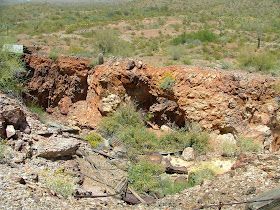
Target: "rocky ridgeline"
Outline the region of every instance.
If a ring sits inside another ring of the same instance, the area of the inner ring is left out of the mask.
[[[232,72],[192,67],[171,67],[157,68],[145,65],[140,61],[113,59],[92,69],[89,65],[89,60],[63,57],[56,61],[33,54],[27,54],[24,59],[27,66],[30,70],[31,80],[27,85],[30,96],[38,98],[38,102],[50,112],[59,117],[66,115],[69,123],[95,128],[101,117],[115,110],[123,101],[134,100],[142,111],[151,115],[151,126],[156,129],[168,122],[174,122],[180,126],[184,126],[185,122],[197,122],[204,128],[210,131],[215,135],[226,135],[235,138],[239,135],[250,137],[262,143],[266,151],[276,151],[279,147],[279,97],[277,91],[279,80],[269,76],[239,72]]]

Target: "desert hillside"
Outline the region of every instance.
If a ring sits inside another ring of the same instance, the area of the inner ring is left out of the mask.
[[[111,1],[87,0],[79,1],[71,0],[51,1],[32,0],[28,1],[2,1],[0,7],[0,209],[68,209],[231,209],[262,210],[279,209],[280,85],[280,2],[275,0],[244,0],[240,1],[224,0],[157,0]]]

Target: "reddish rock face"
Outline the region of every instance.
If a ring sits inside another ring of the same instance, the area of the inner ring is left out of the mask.
[[[56,61],[51,60],[51,59],[33,54],[26,54],[24,57],[24,61],[28,69],[30,69],[32,76],[30,81],[27,86],[29,94],[37,97],[39,104],[46,108],[57,106],[59,102],[62,98],[66,96],[70,98],[74,102],[81,100],[85,100],[87,93],[87,81],[88,71],[91,69],[88,67],[89,61],[84,59],[70,58],[64,57],[60,58]]]
[[[47,58],[43,58],[35,55],[26,55],[25,60],[28,67],[34,72],[33,76],[27,86],[31,95],[38,97],[40,103],[45,107],[55,107],[59,104],[60,111],[82,124],[93,126],[97,125],[100,118],[103,113],[98,109],[104,100],[112,94],[119,97],[121,101],[128,100],[135,100],[141,110],[152,114],[151,120],[160,126],[170,121],[184,127],[185,122],[197,122],[204,128],[222,134],[230,133],[247,135],[258,132],[258,139],[272,143],[278,136],[278,112],[279,106],[277,93],[273,88],[275,84],[280,84],[278,80],[273,77],[236,71],[235,72],[177,66],[158,68],[142,65],[134,65],[132,69],[126,67],[132,62],[128,60],[110,61],[102,65],[97,66],[92,72],[88,66],[89,62],[85,59],[67,58],[60,58],[55,62]],[[161,88],[161,84],[170,78],[174,80],[168,89]],[[268,132],[258,126],[266,126],[273,132]],[[116,107],[108,102],[105,106]]]

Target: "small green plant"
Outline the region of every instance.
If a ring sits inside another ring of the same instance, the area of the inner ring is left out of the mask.
[[[224,142],[221,147],[222,147],[222,155],[226,157],[232,157],[236,156],[238,152],[238,148],[236,144],[225,142]]]
[[[160,149],[172,151],[180,150],[183,148],[185,148],[191,146],[191,139],[190,139],[188,134],[184,131],[178,131],[174,130],[176,131],[169,132],[161,137],[159,141],[159,146],[162,148]]]
[[[178,193],[187,188],[188,184],[187,180],[186,182],[173,182],[169,179],[166,179],[161,181],[161,193],[163,196],[170,195]]]
[[[253,141],[252,139],[248,138],[240,138],[239,141],[240,152],[244,153],[248,152],[251,153],[249,152],[257,153],[255,152],[260,152],[262,148],[261,144]]]
[[[25,71],[22,65],[22,63],[20,59],[20,55],[13,54],[5,51],[6,50],[2,50],[2,43],[1,43],[0,44],[0,90],[1,90],[5,93],[10,94],[14,96],[20,96],[23,89],[20,85],[20,79],[16,76],[17,72],[24,71]],[[1,39],[0,42],[1,42],[3,41]],[[2,38],[1,36],[0,39]]]
[[[241,54],[238,59],[239,63],[241,67],[250,67],[257,71],[267,71],[272,70],[276,67],[277,63],[277,57],[273,54],[270,52],[264,52],[262,53],[241,53]]]
[[[190,140],[190,145],[198,154],[202,154],[206,153],[206,152],[209,148],[209,134],[205,132],[201,132],[191,131],[188,134],[189,142]]]
[[[74,182],[73,177],[70,176],[66,174],[60,174],[56,173],[51,176],[48,177],[45,181],[46,186],[51,190],[52,190],[58,194],[61,195],[66,198],[70,197],[73,193],[75,189],[75,185]]]
[[[195,40],[198,40],[202,42],[213,42],[217,41],[218,38],[217,35],[212,32],[208,30],[200,30],[196,32],[186,33],[184,31],[184,33],[176,37],[172,40],[172,44],[175,45],[184,44],[188,42],[191,42]]]
[[[103,140],[102,136],[94,132],[92,132],[88,134],[83,138],[94,148],[98,147],[103,141]]]
[[[171,91],[176,82],[176,79],[171,75],[173,74],[168,73],[166,74],[165,74],[163,78],[161,80],[159,86],[161,89],[170,91],[170,89]]]
[[[208,168],[203,168],[195,171],[190,172],[190,173],[188,177],[188,186],[191,187],[202,184],[204,180],[208,179],[212,179],[215,175],[214,171]]]
[[[182,58],[183,53],[183,49],[179,46],[171,46],[168,51],[170,56],[172,60],[177,61],[175,60],[180,60],[181,56]]]
[[[131,151],[133,151],[134,155],[136,154],[154,151],[158,143],[158,140],[155,134],[150,131],[143,126],[129,126],[125,128],[118,132],[117,137],[125,143],[130,150]]]
[[[154,164],[150,162],[144,161],[142,161],[134,165],[129,169],[128,174],[129,180],[131,184],[134,189],[141,193],[145,193],[158,192],[161,184],[160,183],[160,179],[159,175],[163,173],[164,171],[163,167],[162,166],[158,164]]]
[[[135,105],[132,103],[128,103],[119,107],[115,112],[108,116],[103,118],[99,126],[99,130],[102,135],[107,136],[111,136],[115,134],[120,130],[128,126],[136,127],[143,126],[144,124],[143,120],[140,113],[136,111]]]
[[[46,118],[46,113],[42,107],[33,102],[29,102],[31,103],[27,103],[27,106],[30,111],[38,116],[40,121],[43,122],[45,122]]]
[[[58,54],[57,50],[53,49],[50,51],[49,57],[51,60],[56,61],[58,58]]]

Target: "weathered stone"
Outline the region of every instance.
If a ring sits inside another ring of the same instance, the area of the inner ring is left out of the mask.
[[[66,115],[67,115],[72,104],[71,98],[67,96],[63,98],[59,101],[58,106],[59,109],[61,114]]]
[[[165,171],[167,172],[165,173],[172,174],[174,173],[179,174],[187,174],[188,172],[187,168],[182,166],[174,166],[170,165],[168,166],[167,166]]]
[[[166,125],[162,125],[160,128],[160,130],[164,131],[165,132],[170,132],[173,130],[171,128]]]
[[[45,139],[37,142],[33,147],[37,149],[37,156],[51,159],[56,158],[67,157],[75,155],[80,143],[79,141],[73,138],[52,137],[51,137],[49,139]]]
[[[131,60],[129,60],[126,67],[126,70],[132,70],[135,66],[135,61]]]
[[[218,135],[217,138],[218,142],[222,144],[224,143],[235,144],[236,144],[236,140],[234,136],[232,135],[234,134],[228,133],[226,134]]]
[[[162,161],[162,155],[158,153],[154,153],[146,156],[148,161],[152,162],[156,164],[160,164]]]
[[[279,200],[280,194],[280,189],[278,188],[271,190],[263,193],[256,197],[250,200],[252,203],[251,203],[246,206],[246,210],[276,210],[280,209],[280,198]],[[261,200],[265,200],[261,202],[253,202],[254,201],[259,201]],[[270,199],[272,200],[269,200]]]
[[[26,120],[26,117],[24,112],[18,107],[10,105],[7,106],[2,109],[4,110],[0,110],[1,113],[2,111],[2,117],[4,120],[6,125],[13,125],[16,130],[20,130],[23,131],[29,126]]]
[[[6,137],[9,139],[14,136],[16,135],[16,130],[15,130],[13,125],[7,125],[6,130]]]
[[[117,95],[115,94],[111,94],[109,95],[105,98],[102,99],[101,104],[99,108],[100,111],[104,114],[105,114],[109,113],[113,111],[118,107],[121,102],[121,98]]]
[[[182,154],[182,158],[187,161],[191,161],[195,159],[195,153],[193,148],[192,147],[188,147],[184,149]]]

